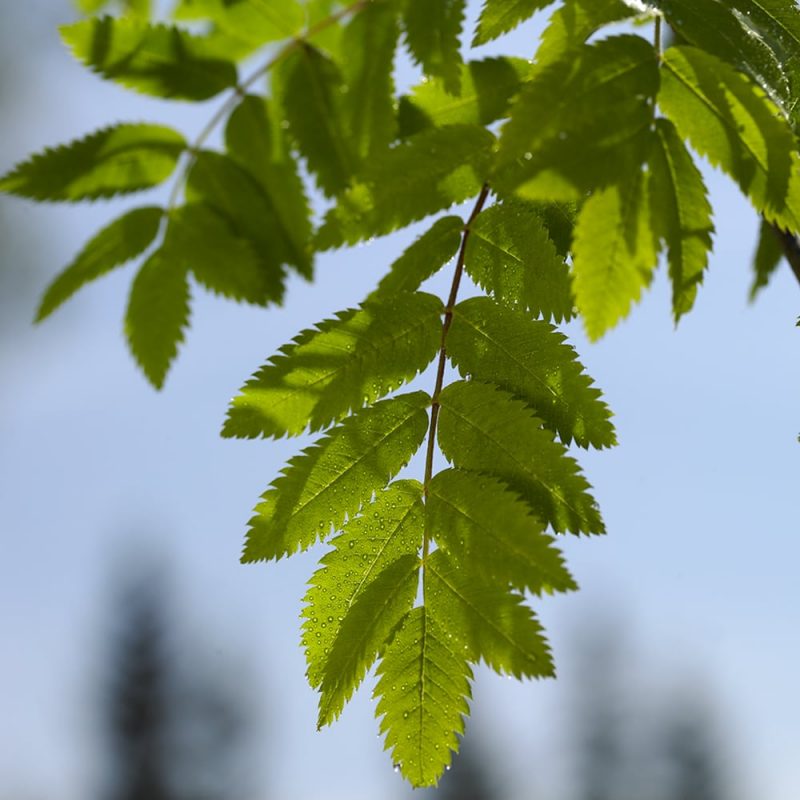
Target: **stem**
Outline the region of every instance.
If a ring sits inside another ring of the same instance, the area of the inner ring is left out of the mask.
[[[423,495],[427,497],[428,489],[432,476],[438,418],[440,406],[439,397],[443,386],[446,363],[446,338],[452,323],[453,312],[464,269],[467,243],[469,239],[471,226],[483,208],[489,194],[489,184],[484,184],[473,209],[464,227],[460,249],[443,320],[441,342],[435,387],[432,397],[431,415],[428,436],[425,471],[423,486]],[[430,536],[427,526],[424,531],[422,561],[426,560],[430,547]]]
[[[658,13],[655,18],[654,33],[654,46],[660,60],[662,54],[662,17],[660,13]]]
[[[199,151],[216,128],[230,113],[251,86],[292,53],[314,36],[339,22],[343,18],[362,9],[373,0],[357,0],[357,1],[321,20],[306,30],[304,34],[289,41],[271,58],[252,73],[241,83],[236,86],[230,95],[210,119],[187,150],[187,157],[172,188],[167,206],[167,213],[176,206],[188,173],[195,162]]]

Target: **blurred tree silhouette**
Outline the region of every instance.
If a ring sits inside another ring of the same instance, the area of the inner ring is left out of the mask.
[[[108,681],[102,712],[109,752],[108,770],[100,796],[105,800],[237,800],[251,794],[248,744],[250,719],[240,693],[232,684],[204,672],[198,652],[176,651],[177,630],[168,620],[164,582],[148,570],[142,570],[128,579],[118,601],[118,620],[108,667]]]

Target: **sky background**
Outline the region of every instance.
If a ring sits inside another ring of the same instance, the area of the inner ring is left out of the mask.
[[[363,798],[408,796],[382,747],[366,686],[333,728],[315,733],[315,696],[305,683],[298,617],[304,585],[321,550],[272,565],[240,566],[238,559],[246,523],[257,497],[303,441],[228,441],[217,436],[229,398],[261,363],[302,328],[364,298],[415,231],[319,258],[315,284],[292,283],[284,309],[251,309],[195,291],[192,327],[163,393],[149,387],[127,352],[121,327],[132,266],[90,286],[40,327],[30,325],[38,294],[94,231],[137,200],[59,208],[0,198],[0,533],[3,542],[0,563],[0,799],[77,800],[90,797],[97,778],[96,695],[118,566],[142,552],[156,553],[174,579],[173,594],[185,621],[183,635],[202,642],[207,662],[249,687],[254,707],[263,713],[263,754],[253,765],[271,798]],[[578,453],[604,514],[609,536],[564,542],[568,560],[583,590],[537,605],[553,643],[561,680],[522,684],[478,670],[470,729],[488,747],[515,797],[526,798],[533,783],[544,800],[562,800],[569,777],[571,693],[581,679],[580,644],[606,623],[620,640],[620,676],[645,715],[664,693],[683,693],[708,706],[727,753],[730,776],[741,800],[796,800],[800,777],[800,707],[796,674],[800,658],[797,506],[800,416],[800,288],[785,266],[754,307],[746,302],[757,218],[729,180],[706,169],[717,225],[714,257],[695,310],[674,330],[664,272],[632,316],[598,344],[588,344],[576,325],[567,331],[614,411],[621,446],[609,452]],[[0,172],[42,147],[74,138],[114,121],[150,120],[174,125],[192,138],[219,103],[170,106],[104,83],[73,62],[58,42],[54,24],[72,19],[67,0],[0,4]],[[542,15],[496,49],[531,55]],[[400,82],[413,79],[402,65]]]

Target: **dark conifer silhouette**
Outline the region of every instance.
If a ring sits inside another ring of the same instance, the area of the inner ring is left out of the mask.
[[[107,669],[107,681],[102,713],[108,752],[108,769],[101,795],[102,800],[238,800],[249,795],[247,739],[248,718],[240,698],[231,685],[204,672],[200,653],[176,650],[177,629],[166,610],[164,582],[149,570],[142,570],[127,581],[118,601],[118,619]]]

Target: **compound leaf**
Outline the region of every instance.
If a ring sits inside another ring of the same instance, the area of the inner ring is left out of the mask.
[[[379,679],[373,694],[378,700],[376,714],[382,718],[380,728],[385,737],[385,749],[391,749],[393,760],[406,778],[416,786],[435,786],[451,759],[451,752],[458,749],[458,736],[464,732],[464,718],[469,712],[470,685],[473,675],[463,648],[456,647],[452,639],[451,619],[439,616],[428,605],[412,609],[384,653],[377,671]]]
[[[733,178],[754,206],[769,221],[791,231],[800,231],[800,158],[796,152],[794,136],[785,118],[757,84],[716,57],[693,47],[670,47],[663,56],[662,85],[658,100],[662,111],[672,120],[680,135],[698,152]]]
[[[373,293],[372,297],[384,296],[389,297],[401,292],[412,292],[417,290],[421,284],[444,266],[458,251],[462,238],[464,226],[464,220],[457,216],[448,216],[438,219],[431,228],[408,247],[392,265]]]
[[[347,518],[356,514],[375,492],[381,490],[408,461],[423,441],[428,425],[427,409],[431,400],[425,392],[415,392],[382,401],[347,418],[301,454],[293,458],[263,496],[250,525],[242,562],[275,559],[309,547],[318,540],[328,538],[332,527],[339,530]]]
[[[147,124],[119,124],[95,132],[82,139],[44,151],[21,163],[0,179],[0,191],[41,201],[62,201],[71,202],[111,197],[148,189],[161,183],[171,175],[186,144],[180,134],[167,127]]]
[[[251,378],[232,402],[223,431],[224,436],[246,437],[296,435],[307,428],[317,431],[350,412],[387,394],[412,378],[430,363],[440,346],[442,302],[438,297],[421,293],[405,293],[365,302],[360,309],[346,311],[303,332]]]
[[[534,514],[553,527],[556,532],[603,533],[604,527],[595,503],[589,492],[590,488],[574,460],[567,456],[564,446],[554,440],[553,435],[522,401],[493,386],[475,381],[461,381],[450,384],[440,395],[441,412],[439,418],[438,441],[443,454],[457,467],[498,478],[527,502]]]
[[[529,203],[511,200],[492,207],[482,212],[471,227],[466,249],[465,266],[471,278],[500,302],[513,307],[522,307],[536,315],[559,321],[571,318],[573,305],[569,271],[564,259],[557,251],[537,207]]]
[[[650,197],[652,205],[652,223],[656,232],[667,243],[670,278],[672,283],[672,303],[676,322],[691,309],[708,263],[714,229],[711,208],[702,176],[674,127],[668,120],[660,119],[656,123],[656,134],[650,160]]]
[[[235,65],[228,61],[210,57],[203,53],[201,40],[176,27],[150,24],[142,19],[127,16],[119,18],[107,17],[98,18],[94,17],[60,27],[62,38],[77,59],[101,76],[143,93],[159,97],[195,101],[206,100],[237,84],[237,73]]]
[[[497,385],[527,403],[536,414],[568,444],[574,439],[581,446],[608,447],[616,443],[609,409],[601,399],[601,394],[578,361],[574,349],[566,343],[566,338],[546,322],[532,320],[523,312],[500,306],[487,297],[477,297],[458,303],[453,312],[453,319],[447,340],[447,353],[462,375]]]
[[[36,315],[37,322],[47,317],[84,285],[104,275],[129,261],[146,250],[154,240],[159,230],[164,212],[160,207],[144,207],[128,212],[104,228],[90,240],[68,267],[56,277],[44,293]]]
[[[552,4],[555,0],[485,0],[478,22],[477,28],[472,43],[473,47],[486,43],[517,27],[520,23],[532,16],[537,11],[543,9]]]
[[[458,95],[460,91],[460,68],[462,61],[460,50],[460,38],[465,14],[466,0],[406,0],[404,19],[407,46],[414,60],[421,65],[425,75],[441,77],[448,92]]]
[[[132,285],[125,320],[125,331],[132,354],[151,384],[158,389],[162,387],[170,366],[176,355],[189,320],[190,290],[186,270],[174,261],[164,249],[159,249],[149,257],[139,271]]]
[[[341,534],[331,541],[332,549],[321,558],[320,567],[311,578],[304,600],[302,642],[306,652],[308,682],[316,689],[321,684],[328,655],[348,611],[366,586],[387,567],[401,557],[417,554],[422,544],[424,527],[424,509],[421,483],[404,480],[391,483],[385,491],[379,492],[373,502],[364,506],[361,513],[346,523]]]
[[[413,606],[418,589],[420,561],[418,554],[403,555],[388,566],[364,587],[345,615],[326,662],[320,693],[318,727],[331,723],[337,718],[368,670],[380,654],[391,634]]]
[[[510,585],[516,589],[535,593],[574,590],[578,587],[564,565],[563,557],[554,545],[553,538],[544,534],[544,526],[518,497],[495,479],[461,470],[448,469],[438,473],[430,483],[425,507],[427,527],[430,533],[455,561],[481,573],[489,584],[500,586]]]

